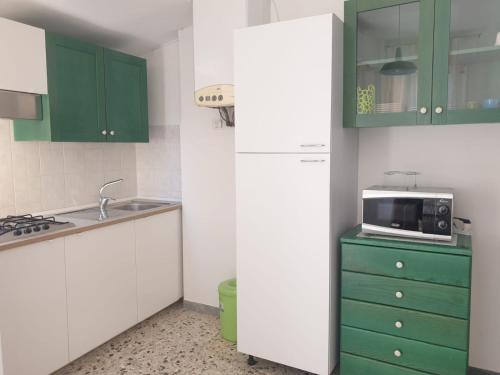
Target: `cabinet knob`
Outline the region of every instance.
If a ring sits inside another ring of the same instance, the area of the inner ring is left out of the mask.
[[[396,298],[401,299],[405,296],[404,295],[402,291],[397,291],[395,294]]]
[[[115,134],[115,131],[113,130],[112,130],[108,133],[112,136],[116,135]]]
[[[394,325],[397,329],[401,329],[403,326],[403,322],[399,321],[396,321],[394,324]]]
[[[395,350],[394,352],[394,356],[398,358],[400,358],[402,356],[402,352],[399,350]]]
[[[103,135],[107,135],[107,131],[106,130],[102,130],[101,133]]]
[[[421,107],[420,109],[420,113],[423,114],[427,114],[428,112],[428,108],[424,106],[425,107]]]
[[[435,113],[438,114],[439,114],[443,113],[444,109],[442,106],[437,106],[435,109]]]
[[[399,269],[403,269],[404,267],[404,263],[401,261],[397,261],[395,264],[396,268]]]

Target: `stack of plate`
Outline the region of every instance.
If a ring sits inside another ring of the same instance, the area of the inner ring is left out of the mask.
[[[376,107],[376,112],[379,113],[388,113],[388,112],[392,113],[397,112],[403,112],[405,111],[404,107],[402,103],[383,103],[381,104],[377,104]]]

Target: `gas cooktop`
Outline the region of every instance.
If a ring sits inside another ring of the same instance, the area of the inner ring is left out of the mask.
[[[8,216],[4,218],[0,218],[0,243],[11,242],[20,239],[24,239],[29,237],[33,237],[73,227],[76,225],[72,223],[66,222],[56,221],[55,217],[50,217],[27,215],[23,215],[19,216]]]

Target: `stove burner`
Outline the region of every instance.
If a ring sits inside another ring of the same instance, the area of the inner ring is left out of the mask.
[[[36,235],[49,230],[54,226],[73,226],[72,223],[56,221],[55,217],[34,216],[29,214],[28,215],[12,216],[8,216],[4,218],[0,218],[0,236],[10,237],[8,235],[16,237],[32,234]]]

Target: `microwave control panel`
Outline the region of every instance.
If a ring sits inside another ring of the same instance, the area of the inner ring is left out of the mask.
[[[452,216],[453,208],[452,206],[453,202],[451,199],[441,198],[431,198],[429,199],[424,199],[423,208],[423,215],[422,219],[423,229],[423,233],[428,233],[432,234],[450,236],[452,233]]]

